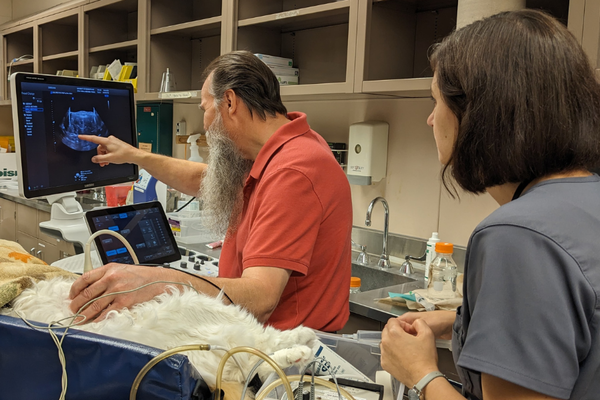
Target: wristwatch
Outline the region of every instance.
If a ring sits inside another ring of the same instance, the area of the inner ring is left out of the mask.
[[[426,375],[408,391],[408,400],[422,400],[422,391],[428,383],[429,384],[434,378],[442,377],[446,378],[445,375],[438,371],[434,371]]]

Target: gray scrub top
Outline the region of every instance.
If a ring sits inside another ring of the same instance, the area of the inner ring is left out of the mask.
[[[501,207],[479,224],[469,240],[465,268],[463,305],[458,310],[453,333],[453,352],[465,394],[469,399],[482,399],[481,373],[486,373],[553,397],[565,399],[600,399],[600,231],[600,177],[593,175],[588,177],[548,180],[534,186],[519,198]]]

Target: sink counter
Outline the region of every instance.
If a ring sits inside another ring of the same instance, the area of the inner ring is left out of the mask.
[[[350,312],[380,322],[385,323],[390,319],[408,312],[408,308],[379,302],[374,299],[389,297],[388,292],[401,293],[406,293],[412,290],[422,288],[422,281],[416,280],[414,281],[405,283],[367,291],[350,295]]]

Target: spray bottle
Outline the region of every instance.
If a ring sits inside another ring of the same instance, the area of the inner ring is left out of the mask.
[[[194,134],[189,136],[187,142],[190,144],[189,149],[190,153],[190,157],[188,159],[189,161],[202,162],[204,161],[202,157],[199,154],[199,148],[197,144],[197,141],[201,134],[197,133],[199,134]]]

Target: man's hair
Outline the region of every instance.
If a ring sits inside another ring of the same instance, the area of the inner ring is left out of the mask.
[[[501,13],[473,23],[453,33],[432,50],[431,63],[442,99],[458,119],[459,127],[452,154],[442,173],[442,179],[447,190],[452,194],[453,184],[447,178],[448,171],[461,188],[473,193],[483,193],[486,188],[507,183],[520,183],[550,174],[581,169],[591,169],[600,165],[600,87],[585,53],[573,35],[559,22],[543,12],[531,10]]]
[[[223,99],[225,92],[230,89],[234,91],[236,95],[240,97],[248,108],[251,114],[256,113],[262,120],[266,120],[267,115],[274,117],[278,114],[287,115],[287,110],[281,100],[279,83],[275,75],[266,64],[249,51],[234,51],[220,56],[213,60],[204,71],[202,79],[206,80],[212,72],[212,82],[208,92],[214,97],[217,107]]]

